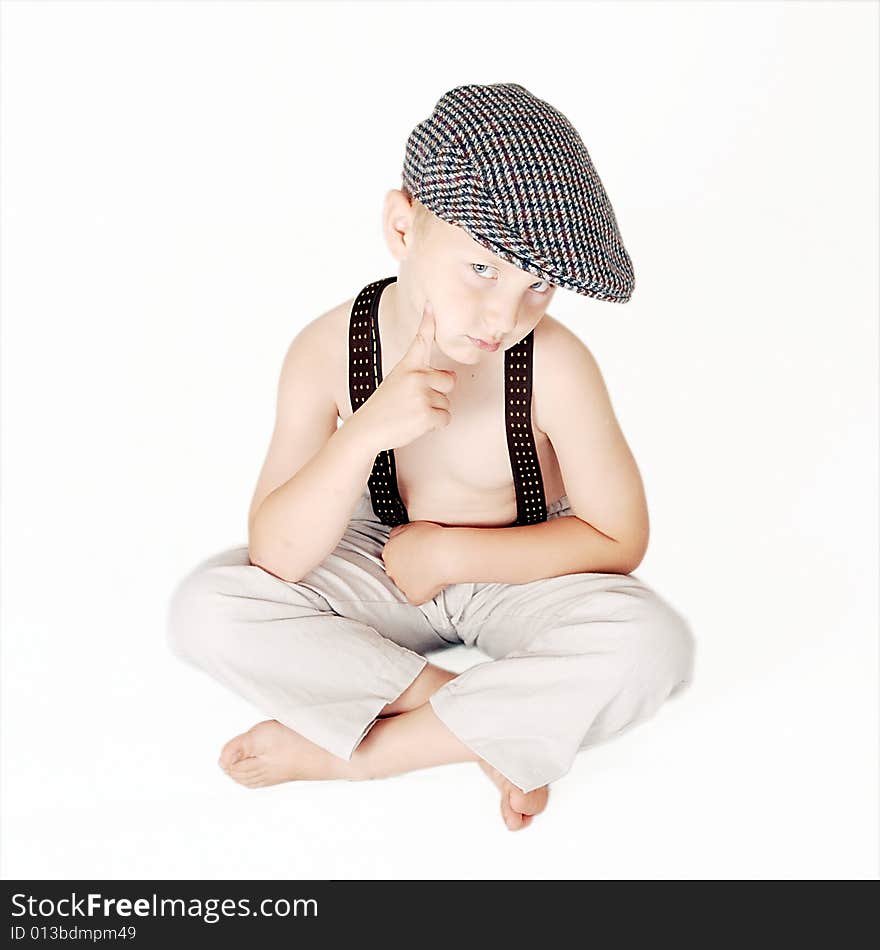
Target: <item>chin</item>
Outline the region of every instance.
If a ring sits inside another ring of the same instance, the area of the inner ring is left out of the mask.
[[[474,365],[479,363],[482,355],[478,350],[474,353],[468,353],[465,348],[449,350],[446,347],[438,345],[439,350],[452,362],[463,365]]]
[[[455,357],[461,362],[472,365],[482,362],[485,357],[495,355],[490,353],[483,351],[478,348],[465,338],[463,343],[459,349],[459,355]]]

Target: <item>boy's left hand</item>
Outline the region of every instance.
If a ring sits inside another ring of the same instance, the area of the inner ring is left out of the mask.
[[[387,574],[405,595],[408,602],[413,605],[420,605],[432,599],[449,583],[443,579],[444,556],[441,549],[444,527],[430,521],[414,521],[393,527],[381,554]]]

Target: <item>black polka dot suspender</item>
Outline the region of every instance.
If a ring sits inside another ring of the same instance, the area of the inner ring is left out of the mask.
[[[545,521],[547,517],[546,503],[542,477],[531,424],[533,346],[534,330],[505,352],[505,415],[507,442],[516,495],[518,516],[513,525],[526,525]]]
[[[531,424],[533,332],[505,353],[505,418],[508,449],[516,495],[518,516],[510,527],[546,521],[546,505],[542,479]],[[392,276],[369,284],[358,294],[352,308],[349,327],[349,394],[353,414],[366,401],[383,380],[378,320],[379,299],[384,288],[398,278]],[[382,524],[393,526],[409,522],[409,518],[398,489],[394,450],[382,450],[375,460],[368,482],[373,509]]]
[[[349,395],[353,414],[366,401],[383,380],[378,320],[379,299],[384,288],[398,278],[393,276],[369,284],[359,293],[352,307],[349,328]],[[392,526],[407,523],[409,518],[398,490],[395,461],[393,450],[385,449],[376,457],[368,482],[373,509],[382,524]]]

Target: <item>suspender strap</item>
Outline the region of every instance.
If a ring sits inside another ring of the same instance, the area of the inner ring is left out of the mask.
[[[532,379],[534,330],[516,345],[505,352],[505,422],[508,450],[515,489],[518,515],[514,525],[531,524],[546,521],[546,501],[538,456],[531,424]],[[353,414],[373,394],[383,379],[378,319],[379,299],[384,288],[398,278],[393,276],[368,284],[358,295],[352,308],[349,329],[349,395]],[[373,509],[381,523],[392,526],[409,522],[408,512],[399,494],[394,451],[386,448],[377,455],[368,482]]]
[[[383,288],[398,278],[393,276],[369,284],[360,292],[353,305],[349,327],[349,392],[352,414],[369,398],[383,380],[378,319],[379,300]],[[398,492],[397,477],[393,450],[385,449],[376,456],[368,482],[374,512],[382,523],[392,526],[409,522],[408,514]]]
[[[533,350],[534,330],[516,345],[505,351],[505,418],[508,449],[516,494],[518,516],[514,525],[524,525],[546,521],[546,504],[543,482],[531,424]]]

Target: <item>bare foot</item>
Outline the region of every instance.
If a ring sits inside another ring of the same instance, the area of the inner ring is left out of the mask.
[[[543,811],[546,807],[549,795],[549,787],[544,785],[525,794],[496,769],[482,759],[477,763],[501,791],[501,810],[502,816],[509,830],[519,830],[529,825],[534,815]]]
[[[349,763],[333,755],[274,719],[261,722],[246,732],[230,740],[223,747],[218,763],[231,778],[243,785],[252,788],[268,786],[288,781],[351,778]]]

